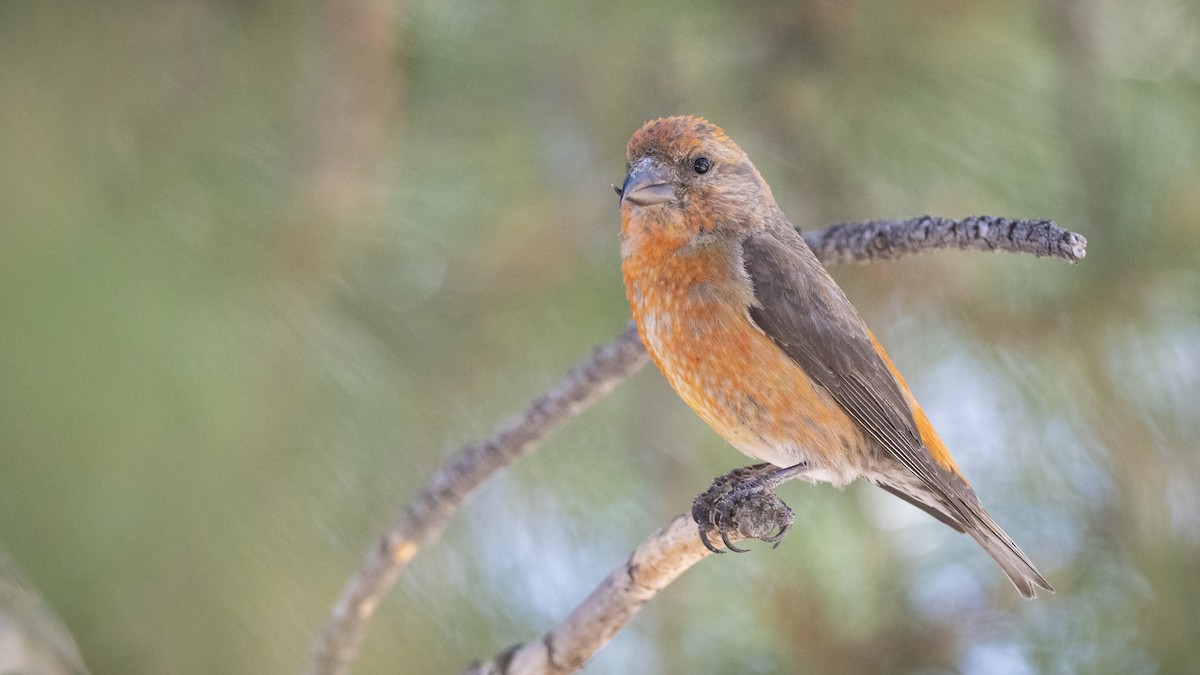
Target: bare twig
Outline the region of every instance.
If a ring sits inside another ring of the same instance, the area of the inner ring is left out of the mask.
[[[344,673],[355,656],[368,622],[379,600],[394,584],[403,566],[416,555],[420,547],[435,537],[468,495],[495,472],[535,449],[544,436],[561,423],[590,407],[625,378],[640,369],[649,359],[631,322],[616,340],[595,350],[591,356],[570,370],[558,384],[531,403],[526,410],[500,424],[489,439],[463,448],[446,460],[427,485],[393,525],[368,552],[362,565],[343,590],[314,645],[308,672],[314,675]]]
[[[641,608],[685,571],[712,553],[700,542],[695,521],[689,515],[681,514],[638,546],[627,560],[620,565],[561,623],[538,641],[508,649],[486,664],[476,664],[465,675],[555,675],[573,672],[581,668],[588,658],[606,644]],[[732,543],[746,537],[730,537]]]
[[[464,675],[560,675],[577,671],[596,651],[600,649],[652,599],[684,572],[714,552],[702,543],[692,514],[681,514],[638,546],[627,560],[616,568],[566,619],[536,642],[509,648],[488,663],[475,665]],[[790,523],[791,511],[776,495],[749,495],[731,504],[730,522],[736,523],[736,532],[721,534],[715,530],[708,533],[709,538],[731,544],[746,539],[761,539],[771,534],[785,522]],[[714,492],[727,496],[731,478],[743,476],[748,468],[740,468],[715,480],[709,492],[696,499],[704,499]]]
[[[593,405],[625,378],[640,369],[649,360],[633,326],[629,325],[615,341],[596,350],[521,414],[500,424],[489,439],[463,448],[448,458],[423,490],[367,554],[359,570],[350,578],[314,641],[308,672],[312,675],[344,674],[355,657],[367,625],[381,597],[394,585],[402,568],[427,543],[432,540],[471,492],[495,472],[534,450],[549,431]],[[888,259],[939,248],[960,248],[1033,253],[1074,262],[1082,258],[1086,241],[1079,235],[1060,229],[1051,221],[1020,221],[982,216],[955,221],[925,216],[905,221],[878,221],[840,225],[804,235],[813,251],[826,265]],[[681,516],[637,549],[654,557],[655,566],[674,571],[668,575],[656,572],[652,578],[663,582],[638,581],[633,592],[612,581],[622,573],[620,569],[584,603],[605,609],[597,613],[582,606],[541,642],[546,645],[574,645],[569,661],[578,667],[620,629],[654,593],[705,556],[693,557],[692,546],[700,544],[693,524],[686,529],[693,541],[684,546],[675,542]],[[562,668],[567,661],[547,656],[546,663]],[[569,672],[559,670],[521,672]],[[591,636],[577,634],[581,628]]]
[[[805,233],[805,240],[826,266],[847,263],[863,263],[895,259],[906,255],[937,249],[953,248],[957,249],[1030,253],[1040,257],[1054,257],[1077,263],[1086,255],[1086,239],[1079,234],[1061,229],[1051,220],[1018,220],[987,216],[971,216],[958,221],[928,215],[902,221],[876,221],[834,225],[819,231]]]

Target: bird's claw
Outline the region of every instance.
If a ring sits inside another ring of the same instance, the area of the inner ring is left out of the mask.
[[[727,530],[721,529],[720,534],[721,538],[727,550],[737,553],[743,553],[750,551],[747,549],[739,548],[729,541]]]
[[[701,524],[699,528],[699,534],[701,541],[707,549],[716,554],[724,554],[726,551],[717,548],[709,541],[708,534],[708,530],[710,529]],[[693,510],[693,516],[695,520],[695,510]],[[701,523],[698,519],[697,523]]]
[[[698,525],[701,542],[712,552],[721,553],[728,551],[743,553],[749,550],[733,545],[732,538],[756,538],[772,544],[777,547],[794,522],[794,512],[774,494],[773,485],[758,479],[765,474],[775,471],[776,467],[764,464],[739,469],[715,479],[710,489],[693,500],[692,516]],[[715,529],[724,545],[724,550],[714,546],[708,537]]]
[[[780,504],[787,510],[783,513],[783,517],[778,523],[778,530],[776,534],[759,538],[765,542],[772,544],[772,549],[778,548],[787,533],[791,528],[794,521],[794,514],[791,509],[780,500]]]

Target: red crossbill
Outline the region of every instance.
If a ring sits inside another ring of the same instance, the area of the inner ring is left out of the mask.
[[[720,128],[698,117],[657,118],[635,132],[627,147],[628,173],[620,192],[622,270],[631,307],[643,343],[673,388],[715,431],[745,455],[767,464],[746,471],[729,492],[732,496],[768,492],[790,478],[829,482],[839,487],[861,477],[920,508],[947,525],[974,538],[997,563],[1024,597],[1036,597],[1035,586],[1052,592],[1051,586],[983,507],[892,362],[843,293],[777,206],[770,188],[745,153]],[[696,508],[702,540],[710,547],[706,533],[715,527],[731,550],[726,533],[734,527],[722,509]]]

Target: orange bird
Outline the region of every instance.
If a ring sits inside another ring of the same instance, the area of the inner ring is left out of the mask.
[[[721,501],[765,492],[794,477],[841,486],[861,477],[926,511],[945,524],[974,538],[1003,570],[1024,598],[1035,598],[1037,587],[1053,592],[1051,586],[981,504],[893,364],[846,297],[777,206],[770,188],[745,153],[718,127],[699,117],[684,116],[651,120],[633,135],[627,147],[627,176],[620,191],[622,269],[628,297],[642,341],[675,391],[719,434],[747,456],[766,463],[749,469],[714,508],[694,508],[704,543],[713,550],[706,533],[715,527],[732,551],[726,533],[736,528]],[[763,539],[778,542],[791,519],[774,536]]]

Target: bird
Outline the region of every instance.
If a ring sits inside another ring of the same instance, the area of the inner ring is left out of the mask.
[[[1047,580],[984,508],[883,347],[777,205],[770,187],[744,151],[718,126],[699,116],[672,116],[647,121],[628,141],[626,176],[618,191],[621,217],[620,249],[622,274],[638,334],[658,368],[679,396],[728,443],[760,464],[730,474],[712,504],[699,497],[693,510],[705,546],[719,553],[706,534],[716,528],[728,549],[745,552],[729,543],[731,499],[773,492],[783,482],[797,478],[841,487],[861,478],[916,506],[958,532],[971,536],[995,561],[1024,598],[1036,598],[1037,589],[1054,592]],[[774,537],[759,537],[777,544],[793,520],[785,504],[787,516]]]

